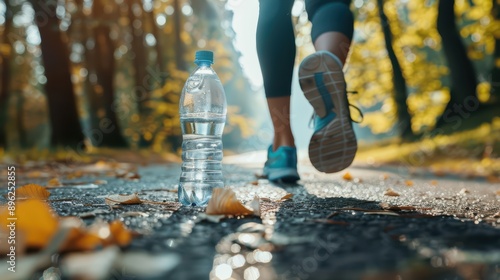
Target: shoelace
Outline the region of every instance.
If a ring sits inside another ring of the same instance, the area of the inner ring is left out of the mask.
[[[351,121],[356,123],[360,123],[363,121],[364,117],[364,116],[361,110],[356,106],[350,103],[348,103],[349,108],[353,108],[357,110],[361,119],[357,120],[352,119],[351,113],[348,114]],[[316,114],[314,113],[313,113],[309,122],[309,125],[307,125],[311,128],[313,128],[312,124],[314,123],[314,118]],[[346,93],[355,94],[359,93],[357,92],[359,91],[346,91]],[[349,110],[350,113],[350,109]]]

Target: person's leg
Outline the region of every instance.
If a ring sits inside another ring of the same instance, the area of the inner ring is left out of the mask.
[[[274,129],[273,151],[282,146],[295,146],[290,124],[290,105],[291,85],[296,51],[294,33],[291,16],[291,9],[295,0],[260,0],[259,15],[257,29],[257,52],[262,72],[266,97]]]
[[[299,82],[306,97],[313,107],[315,112],[315,130],[309,145],[309,156],[312,164],[320,171],[329,173],[339,171],[348,167],[353,161],[357,148],[356,138],[353,130],[349,112],[349,107],[346,95],[346,86],[342,68],[348,53],[353,31],[353,16],[348,5],[350,1],[342,0],[307,0],[306,7],[309,18],[312,23],[311,35],[317,52],[305,58],[299,68]]]
[[[290,104],[291,86],[296,50],[294,33],[291,16],[291,9],[295,0],[260,0],[259,18],[257,28],[257,51],[263,76],[265,93],[274,129],[274,138],[273,143],[268,150],[268,158],[265,164],[263,173],[271,181],[295,182],[300,179],[297,170],[297,156],[293,137],[290,125]]]
[[[349,7],[350,3],[350,0],[306,0],[306,7],[309,19],[312,24],[311,36],[316,50],[323,50],[328,51],[337,56],[343,64],[344,64],[348,54],[353,34],[354,17],[352,12]]]

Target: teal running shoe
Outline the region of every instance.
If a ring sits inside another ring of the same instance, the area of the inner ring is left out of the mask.
[[[267,160],[264,167],[263,175],[267,177],[269,181],[276,182],[294,183],[300,179],[299,175],[297,171],[297,151],[295,147],[283,146],[279,147],[275,152],[273,149],[272,144],[268,150]]]
[[[299,82],[305,96],[314,108],[314,133],[310,140],[309,149],[309,155],[312,165],[321,172],[330,173],[341,171],[351,165],[357,150],[357,140],[352,125],[352,120],[350,116],[349,105],[347,98],[346,85],[342,68],[342,64],[338,57],[327,51],[319,51],[303,59],[299,69]]]

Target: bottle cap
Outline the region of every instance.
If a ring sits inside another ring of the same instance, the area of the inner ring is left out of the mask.
[[[199,50],[201,51],[197,51],[195,55],[195,64],[199,65],[204,64],[209,64],[209,65],[213,64],[213,53],[212,51],[204,50]]]

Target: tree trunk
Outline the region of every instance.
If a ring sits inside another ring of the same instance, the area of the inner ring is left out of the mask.
[[[129,5],[129,17],[132,37],[131,48],[131,53],[133,57],[135,88],[135,95],[137,99],[138,107],[141,117],[147,112],[145,104],[149,98],[147,73],[146,69],[147,65],[146,50],[144,46],[144,33],[142,29],[138,24],[143,24],[142,19],[142,15],[143,11],[141,1],[135,0],[130,0]]]
[[[392,45],[392,34],[387,17],[384,11],[384,0],[377,0],[379,9],[379,13],[387,51],[392,66],[393,72],[394,97],[397,109],[398,127],[401,138],[406,139],[411,139],[414,135],[411,126],[411,117],[408,111],[407,102],[407,88],[405,79],[403,75],[402,70]]]
[[[173,15],[174,19],[174,32],[175,52],[175,56],[177,69],[185,71],[187,68],[185,62],[183,58],[185,52],[183,42],[181,38],[182,26],[181,9],[179,4],[179,0],[175,0],[173,1],[174,13]]]
[[[166,70],[164,58],[164,49],[162,48],[161,39],[163,37],[162,32],[157,26],[155,18],[154,9],[150,11],[144,13],[143,21],[151,23],[151,31],[154,36],[156,40],[155,50],[157,55],[156,56],[156,65],[158,72],[157,77],[161,78],[160,82],[160,86],[162,86],[166,77],[164,71]]]
[[[150,98],[151,81],[154,77],[149,76],[147,69],[148,66],[146,53],[146,49],[144,45],[145,37],[142,27],[143,23],[143,13],[142,2],[139,0],[131,0],[128,5],[129,11],[129,17],[132,36],[131,49],[131,53],[133,56],[133,63],[135,72],[134,76],[135,84],[135,95],[137,102],[140,119],[140,125],[142,126],[147,123],[148,119],[150,117],[151,110],[146,105]],[[150,147],[152,138],[146,139],[145,136],[147,132],[146,128],[142,127],[140,133],[140,139],[138,145],[140,147]]]
[[[494,63],[490,73],[491,84],[490,97],[489,104],[500,104],[500,36],[497,34],[495,34],[495,47],[494,51],[493,58]],[[492,0],[493,4],[492,15],[496,21],[500,19],[500,6],[497,2],[497,0]]]
[[[10,86],[10,80],[11,76],[10,67],[10,62],[12,54],[12,47],[11,43],[9,39],[9,33],[11,32],[13,16],[9,1],[4,1],[6,7],[5,16],[4,32],[3,33],[2,44],[4,44],[4,52],[0,51],[1,69],[0,102],[0,147],[8,148],[7,147],[6,130],[7,114]]]
[[[85,54],[89,73],[95,73],[97,80],[88,90],[92,131],[90,137],[94,146],[103,147],[128,147],[127,143],[121,132],[119,123],[113,107],[114,99],[114,86],[115,60],[114,56],[115,48],[114,43],[109,36],[110,30],[109,24],[111,18],[104,14],[105,8],[103,0],[94,0],[92,10],[92,14],[97,24],[91,29],[95,44],[92,50],[85,49]],[[85,40],[89,37],[85,35]]]
[[[471,61],[468,57],[465,46],[461,38],[455,21],[454,4],[455,0],[440,0],[438,6],[437,29],[442,39],[442,46],[444,54],[450,73],[451,82],[450,93],[450,100],[446,107],[444,112],[439,118],[436,124],[436,128],[448,124],[454,124],[454,129],[458,128],[464,118],[467,118],[479,108],[479,102],[476,96],[477,79],[476,74]]]
[[[51,146],[63,146],[80,149],[84,147],[84,138],[79,120],[73,86],[71,81],[69,55],[68,49],[65,41],[59,29],[59,21],[56,15],[57,1],[39,1],[31,0],[35,13],[35,20],[39,30],[41,41],[42,58],[45,69],[46,82],[45,89],[49,110],[51,127],[52,131],[51,138]]]

